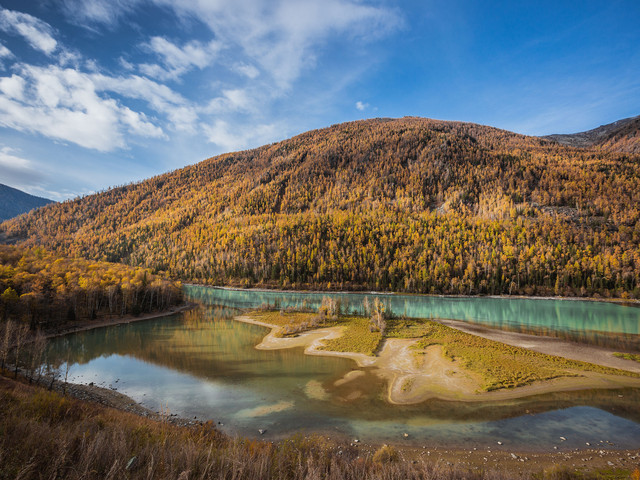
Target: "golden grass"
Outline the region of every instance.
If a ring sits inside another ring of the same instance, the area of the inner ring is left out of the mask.
[[[537,381],[548,380],[559,377],[578,376],[581,372],[588,371],[606,374],[639,377],[640,375],[634,373],[540,353],[523,348],[512,346],[459,331],[430,320],[397,320],[389,322],[388,336],[399,338],[420,338],[415,348],[422,351],[431,345],[440,345],[445,355],[449,358],[460,362],[463,367],[481,376],[483,382],[482,389],[486,391],[524,386]]]
[[[613,355],[620,358],[631,360],[638,362],[640,362],[640,354],[621,353],[617,352],[613,354]]]
[[[380,332],[371,332],[369,328],[370,321],[366,318],[357,316],[342,316],[336,319],[329,317],[323,322],[318,321],[318,314],[302,312],[270,311],[255,311],[250,313],[251,319],[278,326],[277,336],[284,336],[295,335],[302,332],[319,328],[339,326],[343,328],[343,333],[341,337],[329,340],[324,340],[324,344],[318,350],[342,352],[362,353],[374,356],[383,337]]]
[[[369,319],[362,317],[351,316],[347,317],[341,317],[336,324],[343,327],[343,334],[337,338],[323,341],[323,345],[318,350],[342,352],[362,353],[368,355],[374,355],[376,352],[383,337],[379,331],[372,332],[369,327],[370,323]]]
[[[501,480],[521,477],[513,473],[473,472],[454,466],[446,466],[421,460],[416,462],[402,460],[391,447],[381,453],[366,452],[354,446],[340,445],[319,436],[299,436],[275,443],[249,439],[227,437],[216,430],[212,422],[190,427],[177,426],[167,422],[151,420],[91,403],[68,398],[40,387],[30,386],[0,376],[0,479],[63,479],[67,480],[128,479],[192,479],[301,480],[412,479],[419,480],[438,479]]]

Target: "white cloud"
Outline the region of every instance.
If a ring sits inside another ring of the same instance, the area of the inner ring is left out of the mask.
[[[28,14],[2,8],[0,11],[0,29],[8,33],[17,34],[21,36],[35,49],[39,50],[50,56],[57,48],[57,42],[53,37],[53,30],[49,24],[39,19]]]
[[[249,112],[255,110],[255,106],[254,101],[244,89],[229,89],[222,92],[222,96],[212,99],[204,111],[211,114],[217,114],[231,112]]]
[[[98,23],[109,25],[113,25],[123,16],[131,12],[141,4],[143,0],[63,0],[62,4],[64,9],[70,18],[75,19],[79,25],[87,27],[87,22]]]
[[[260,75],[260,71],[256,67],[252,65],[241,63],[243,64],[238,64],[234,66],[234,70],[252,80],[256,78]]]
[[[2,171],[2,183],[8,184],[22,189],[39,181],[44,177],[40,172],[38,168],[32,161],[18,156],[19,152],[12,148],[3,145],[0,149],[0,168]]]
[[[355,105],[356,107],[359,111],[363,111],[369,107],[369,105],[368,103],[364,103],[360,101],[357,101]]]
[[[400,21],[396,13],[391,10],[351,0],[311,0],[303,2],[296,0],[238,0],[231,2],[221,0],[206,2],[198,0],[184,0],[178,3],[171,0],[153,0],[158,4],[170,7],[180,14],[197,18],[205,22],[213,32],[227,44],[239,46],[249,58],[269,72],[279,87],[286,88],[299,77],[303,68],[314,64],[315,48],[336,35],[344,35],[354,38],[369,38],[398,26]]]
[[[255,146],[264,144],[274,140],[280,129],[274,124],[264,124],[255,126],[239,125],[231,126],[228,122],[218,119],[212,125],[203,127],[209,142],[213,143],[221,147],[226,152],[247,148],[249,144]]]
[[[193,19],[205,23],[223,47],[236,52],[239,66],[234,69],[253,79],[260,71],[254,65],[258,65],[269,74],[278,88],[287,89],[298,79],[304,68],[314,66],[318,47],[337,36],[366,40],[385,34],[401,25],[402,21],[396,11],[376,4],[368,5],[358,0],[207,0],[147,0],[161,7],[172,9],[183,19]],[[143,0],[66,0],[67,12],[76,22],[90,21],[111,24],[140,5]],[[178,61],[175,67],[179,71],[185,48],[168,45],[156,45],[152,47],[167,54],[163,61]],[[172,68],[168,65],[146,64],[143,72],[156,78],[170,78]]]
[[[7,47],[0,43],[0,58],[9,58],[13,57],[13,54],[12,53]]]
[[[10,77],[0,77],[0,92],[10,99],[14,99],[21,100],[23,97],[25,82],[23,78],[15,74]]]
[[[4,95],[0,95],[0,125],[22,131],[38,133],[52,138],[75,143],[83,147],[103,151],[109,151],[126,146],[124,135],[125,131],[144,137],[160,138],[164,135],[161,129],[148,121],[144,115],[134,112],[110,98],[104,98],[98,94],[99,87],[94,80],[94,75],[86,74],[70,69],[63,69],[57,66],[39,67],[24,65],[20,75],[0,79],[0,88]]]
[[[115,77],[99,74],[95,74],[90,77],[98,90],[113,92],[125,97],[142,100],[148,103],[151,108],[157,112],[166,115],[175,130],[186,132],[194,132],[198,117],[196,109],[182,96],[168,87],[147,78],[135,75],[124,77]]]
[[[191,41],[181,47],[176,45],[165,38],[156,36],[151,38],[149,42],[144,45],[145,48],[159,57],[162,65],[152,64],[144,64],[140,65],[140,69],[145,75],[164,80],[172,79],[176,79],[194,67],[202,69],[210,65],[221,48],[221,43],[214,41],[204,44],[198,41]]]

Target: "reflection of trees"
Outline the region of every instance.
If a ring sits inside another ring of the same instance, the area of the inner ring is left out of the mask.
[[[415,318],[450,319],[466,321],[506,330],[552,336],[599,345],[640,351],[640,308],[608,303],[514,298],[451,298],[398,295],[308,293],[230,290],[196,286],[185,286],[185,296],[191,300],[210,305],[225,305],[232,309],[255,308],[263,304],[274,305],[280,308],[293,307],[307,307],[317,310],[324,295],[342,303],[343,311],[367,314],[363,310],[363,299],[381,298],[392,314]]]
[[[216,310],[194,309],[173,317],[145,322],[139,322],[88,331],[55,340],[50,351],[50,356],[66,359],[68,354],[70,361],[84,364],[97,357],[115,354],[130,356],[143,361],[166,367],[203,378],[229,378],[241,373],[244,378],[253,375],[261,377],[281,377],[285,371],[288,376],[324,374],[336,367],[326,365],[338,365],[343,368],[351,363],[347,360],[303,356],[298,348],[265,352],[253,348],[267,332],[265,328],[222,319],[216,316]]]

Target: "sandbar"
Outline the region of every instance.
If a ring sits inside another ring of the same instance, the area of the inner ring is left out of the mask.
[[[253,319],[248,315],[239,315],[234,320],[263,326],[272,329],[255,348],[263,350],[274,350],[299,347],[304,347],[304,353],[309,355],[336,356],[353,359],[361,367],[372,367],[373,373],[388,381],[387,400],[393,404],[417,404],[433,398],[462,401],[484,401],[512,399],[553,392],[581,390],[592,388],[605,388],[640,387],[640,378],[604,374],[590,371],[578,371],[576,375],[535,382],[530,385],[487,392],[481,390],[481,380],[478,375],[462,367],[461,363],[445,357],[440,346],[434,344],[417,355],[414,347],[418,339],[385,339],[377,356],[371,356],[360,353],[320,350],[324,340],[336,338],[342,335],[343,327],[337,326],[308,331],[293,337],[281,337],[276,334],[280,327]],[[640,365],[630,360],[621,359],[613,356],[613,351],[590,345],[579,345],[553,338],[493,330],[460,322],[447,320],[440,323],[465,332],[507,344],[537,351],[543,353],[634,372],[640,372]],[[361,375],[351,372],[336,382],[336,386],[345,383]]]

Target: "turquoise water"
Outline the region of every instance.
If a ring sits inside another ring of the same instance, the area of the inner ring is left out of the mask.
[[[640,335],[640,307],[602,302],[549,299],[474,297],[445,297],[414,295],[382,294],[364,294],[356,293],[342,294],[241,290],[234,290],[188,285],[183,288],[188,298],[209,305],[220,305],[237,308],[254,308],[263,304],[276,305],[282,308],[307,306],[315,310],[320,304],[323,296],[330,296],[341,301],[345,311],[362,313],[363,299],[379,297],[395,315],[416,318],[443,318],[478,323],[497,328],[514,328],[527,330],[577,333],[594,332],[617,334]]]
[[[273,439],[299,432],[321,432],[327,436],[353,438],[375,442],[405,442],[432,448],[436,446],[495,447],[500,440],[505,448],[536,449],[543,450],[584,447],[587,442],[594,446],[609,442],[620,448],[640,448],[640,389],[594,390],[541,395],[524,399],[495,402],[452,402],[435,400],[412,406],[393,406],[385,401],[385,383],[369,368],[360,369],[352,360],[333,357],[305,356],[301,349],[262,351],[254,348],[268,331],[264,328],[233,321],[230,317],[238,307],[247,307],[280,297],[280,301],[303,302],[306,294],[260,293],[231,291],[188,286],[187,291],[193,300],[195,292],[203,303],[210,301],[218,307],[203,306],[174,316],[88,331],[56,339],[51,343],[50,358],[57,364],[69,363],[69,381],[80,383],[92,382],[124,393],[151,409],[163,409],[187,418],[212,419],[227,433]],[[487,314],[492,299],[449,299],[429,298],[429,302],[443,300],[450,312],[470,315],[472,301],[481,300],[478,310]],[[566,308],[575,305],[582,311],[610,305],[596,303],[561,302],[560,308],[551,311],[567,313]],[[334,383],[352,370],[363,370],[364,374],[357,379],[339,386]],[[613,305],[613,311],[632,312],[637,310]],[[623,325],[625,321],[612,318],[611,325]],[[412,300],[419,306],[420,298],[408,297],[400,301]],[[465,307],[454,306],[455,300],[461,300]],[[267,429],[265,436],[258,435],[258,429]],[[525,307],[516,304],[513,311],[519,311]],[[538,306],[538,300],[524,304]],[[502,320],[512,321],[505,312]]]

